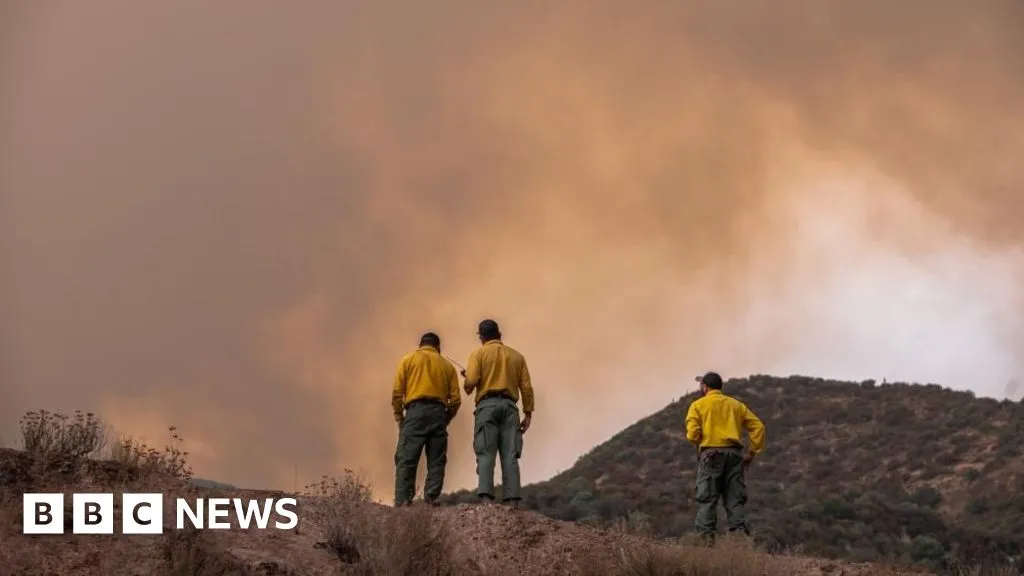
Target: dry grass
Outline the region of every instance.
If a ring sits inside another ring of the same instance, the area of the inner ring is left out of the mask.
[[[234,562],[221,551],[211,544],[209,533],[191,528],[180,531],[174,531],[168,534],[164,543],[163,550],[164,569],[167,576],[226,576],[244,573],[238,563]]]
[[[896,576],[906,573],[887,566],[838,566],[793,556],[773,556],[757,550],[748,538],[726,536],[719,539],[714,548],[685,544],[649,541],[619,548],[615,559],[610,562],[598,559],[597,555],[577,557],[576,561],[580,576],[791,576],[810,573],[818,574],[833,573],[851,576]]]
[[[365,513],[356,513],[346,518],[336,517],[336,521],[327,525],[327,546],[352,573],[367,576],[439,576],[465,573],[454,569],[451,562],[452,537],[445,524],[436,522],[430,508],[417,506],[398,510],[381,518]]]
[[[168,442],[162,451],[153,448],[127,434],[118,434],[110,445],[109,459],[115,462],[126,475],[135,476],[143,476],[149,474],[160,474],[184,480],[192,479],[193,472],[187,462],[188,452],[182,449],[184,441],[174,426],[168,428],[169,437]]]
[[[78,412],[72,417],[41,411],[27,414],[21,425],[26,452],[6,451],[0,461],[0,574],[12,566],[23,573],[52,573],[90,565],[96,573],[114,574],[143,568],[151,573],[210,576],[257,574],[351,574],[361,576],[436,576],[490,574],[579,574],[585,576],[793,576],[805,574],[842,574],[846,576],[889,576],[899,572],[882,566],[844,564],[793,556],[772,556],[755,549],[749,539],[722,537],[714,549],[650,539],[650,519],[633,513],[610,531],[596,531],[494,506],[436,509],[426,505],[397,509],[374,504],[370,484],[352,472],[307,486],[302,504],[300,529],[286,534],[257,535],[189,530],[173,531],[145,546],[143,540],[98,540],[95,547],[70,546],[67,540],[52,540],[62,548],[59,554],[42,551],[43,540],[20,535],[21,492],[41,487],[70,491],[81,482],[117,482],[123,472],[151,488],[170,478],[181,489],[194,490],[181,482],[191,477],[180,435],[171,427],[169,443],[161,453],[128,436],[104,437],[105,428],[94,415]],[[1020,570],[971,568],[956,571],[953,576],[1018,576]],[[106,462],[90,461],[103,447],[109,444]]]
[[[341,479],[323,477],[319,483],[307,487],[307,494],[323,499],[315,512],[318,522],[323,527],[324,545],[341,563],[343,573],[364,576],[437,576],[468,573],[464,570],[457,570],[451,561],[454,539],[447,525],[438,521],[433,508],[425,505],[398,509],[385,509],[372,503],[372,487],[349,470]]]
[[[626,534],[631,534],[639,536],[651,536],[653,532],[653,527],[648,516],[637,511],[630,511],[626,517],[620,518],[611,523],[610,529]]]
[[[593,557],[577,558],[581,576],[790,576],[807,573],[830,573],[854,576],[897,576],[910,574],[909,570],[883,565],[851,565],[841,566],[827,562],[815,561],[793,555],[780,556],[767,554],[757,550],[749,539],[724,537],[712,548],[683,544],[677,545],[649,542],[619,549],[617,559],[611,563],[598,561]],[[1005,566],[987,568],[977,567],[954,568],[950,576],[1020,576],[1024,573],[1021,569]],[[816,562],[820,565],[814,567],[809,565]]]
[[[612,564],[596,561],[591,557],[578,558],[577,562],[582,576],[755,576],[792,574],[788,572],[767,571],[768,557],[756,551],[748,540],[736,538],[723,538],[713,549],[673,544],[650,542],[621,548]]]

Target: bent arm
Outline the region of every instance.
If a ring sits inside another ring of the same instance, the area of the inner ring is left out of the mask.
[[[687,440],[696,446],[699,446],[703,436],[702,432],[700,416],[695,403],[688,408],[685,422],[686,434]]]
[[[480,384],[481,376],[481,368],[478,351],[471,352],[471,354],[467,362],[464,386],[465,392],[468,394],[472,394],[475,388]]]
[[[751,455],[758,455],[763,449],[765,444],[766,430],[762,421],[748,408],[744,407],[743,427],[747,431],[750,438],[750,442],[749,451]]]

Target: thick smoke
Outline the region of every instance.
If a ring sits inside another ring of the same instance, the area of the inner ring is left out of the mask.
[[[464,360],[478,319],[493,316],[531,363],[539,405],[522,461],[526,481],[544,479],[623,426],[690,390],[694,373],[715,367],[729,377],[758,372],[933,381],[991,396],[1015,394],[1024,337],[1015,321],[1023,310],[1024,173],[1014,162],[1024,156],[1024,5],[1017,1],[783,1],[730,5],[706,2],[410,2],[172,2],[0,2],[0,414],[4,441],[15,442],[17,415],[31,408],[98,410],[119,427],[160,442],[167,424],[184,430],[198,473],[224,481],[289,488],[347,467],[363,471],[388,493],[396,432],[388,408],[394,364],[428,328],[441,332],[446,352]],[[452,427],[448,487],[468,486],[473,479],[469,405]]]

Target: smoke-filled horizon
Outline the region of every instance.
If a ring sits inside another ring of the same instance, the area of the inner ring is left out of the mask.
[[[1024,171],[1014,163],[1024,156],[1024,5],[1016,1],[780,1],[739,6],[693,2],[431,2],[196,2],[0,2],[0,441],[15,443],[17,417],[28,409],[94,409],[118,428],[160,443],[167,425],[181,428],[198,474],[230,483],[287,488],[350,468],[365,473],[383,496],[391,492],[395,431],[388,404],[396,361],[429,329],[441,333],[444,351],[464,363],[481,317],[498,319],[508,344],[525,353],[537,388],[537,410],[522,461],[525,482],[546,479],[616,431],[693,389],[693,375],[714,368],[728,378],[763,373],[934,382],[992,397],[1012,395],[1023,370]],[[447,490],[473,485],[469,398],[451,431]]]

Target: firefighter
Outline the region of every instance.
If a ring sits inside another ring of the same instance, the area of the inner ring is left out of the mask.
[[[456,368],[441,355],[441,343],[438,334],[429,331],[421,337],[418,349],[404,356],[399,363],[393,382],[392,407],[400,431],[395,456],[396,475],[395,480],[395,506],[410,505],[414,497],[416,474],[421,455],[425,450],[427,471],[424,489],[424,501],[436,507],[443,488],[447,460],[448,426],[458,412],[461,402]]]
[[[755,456],[763,450],[765,442],[765,425],[746,405],[722,392],[723,382],[721,376],[713,371],[697,377],[702,397],[690,404],[685,422],[687,440],[699,448],[699,461],[696,478],[696,496],[697,504],[696,527],[703,541],[713,546],[717,524],[717,506],[720,499],[725,509],[730,533],[750,534],[745,511],[747,497],[745,473]],[[745,430],[750,440],[745,454],[743,448],[742,435]]]
[[[478,336],[482,345],[470,354],[464,373],[466,394],[475,394],[475,400],[473,448],[476,456],[478,480],[477,495],[483,501],[494,501],[494,472],[497,457],[501,457],[502,501],[516,508],[521,498],[521,484],[519,462],[523,447],[523,436],[530,427],[534,410],[534,393],[526,360],[522,354],[503,343],[499,326],[494,320],[486,319],[478,324]],[[518,403],[521,397],[524,416],[521,421]]]

